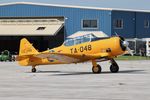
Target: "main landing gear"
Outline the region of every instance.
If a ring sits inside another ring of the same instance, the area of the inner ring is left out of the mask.
[[[35,73],[36,72],[36,68],[35,67],[37,66],[32,66],[31,72]]]
[[[92,60],[92,66],[93,64],[92,71],[92,72],[96,74],[101,73],[102,68],[101,67],[98,63],[97,65],[97,62],[94,60]],[[113,59],[109,60],[111,61],[110,70],[112,73],[117,73],[119,71],[119,67],[115,60]]]
[[[100,65],[95,62],[97,61],[93,60],[92,61],[92,65],[93,65],[92,69],[93,73],[97,74],[102,72],[100,71],[102,70]]]
[[[119,67],[115,60],[113,59],[109,60],[111,61],[110,70],[112,73],[117,73],[119,71]]]

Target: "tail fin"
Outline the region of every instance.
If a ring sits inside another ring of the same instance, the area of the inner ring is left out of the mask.
[[[24,39],[21,39],[20,43],[20,47],[19,54],[16,58],[17,61],[19,61],[19,64],[23,66],[27,66],[30,65],[30,59],[34,56],[32,55],[39,54],[39,53],[32,45],[26,38],[22,38]]]
[[[22,38],[24,39],[21,39],[20,44],[19,56],[26,56],[30,55],[39,54],[39,53],[32,45],[26,38]]]

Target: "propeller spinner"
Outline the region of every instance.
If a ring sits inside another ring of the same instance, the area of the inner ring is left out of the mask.
[[[122,37],[120,37],[120,44],[123,51],[128,51],[133,57],[133,53],[129,47],[129,42],[127,41]]]

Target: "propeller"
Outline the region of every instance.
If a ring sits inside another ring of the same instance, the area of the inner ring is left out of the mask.
[[[132,55],[133,56],[134,55],[132,51],[129,47],[129,42],[125,40],[122,36],[119,36],[117,32],[115,32],[115,35],[119,37],[120,37],[121,42],[121,47],[124,52],[125,50],[129,52],[128,53]]]
[[[129,54],[130,53],[133,57],[133,52],[132,51],[129,47],[129,42],[127,41],[125,41],[125,39],[121,37],[120,38],[123,50],[127,50]]]
[[[127,50],[131,55],[132,57],[134,55],[132,51],[128,46],[127,49]]]

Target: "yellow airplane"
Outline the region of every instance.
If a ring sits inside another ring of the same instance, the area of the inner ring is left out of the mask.
[[[110,70],[113,73],[115,73],[119,71],[119,67],[115,60],[113,58],[118,57],[116,56],[124,54],[128,49],[129,52],[128,44],[129,46],[129,43],[119,36],[109,37],[105,37],[99,38],[97,37],[93,34],[85,34],[87,35],[80,36],[73,38],[68,38],[61,46],[48,50],[42,52],[38,52],[26,38],[21,39],[20,43],[20,47],[19,54],[16,59],[22,67],[23,66],[32,66],[32,72],[36,72],[36,67],[40,65],[57,64],[62,64],[79,63],[84,62],[91,61],[93,66],[92,68],[92,72],[95,73],[100,73],[101,71],[101,66],[96,62],[101,61],[105,61],[110,60],[111,63]]]

